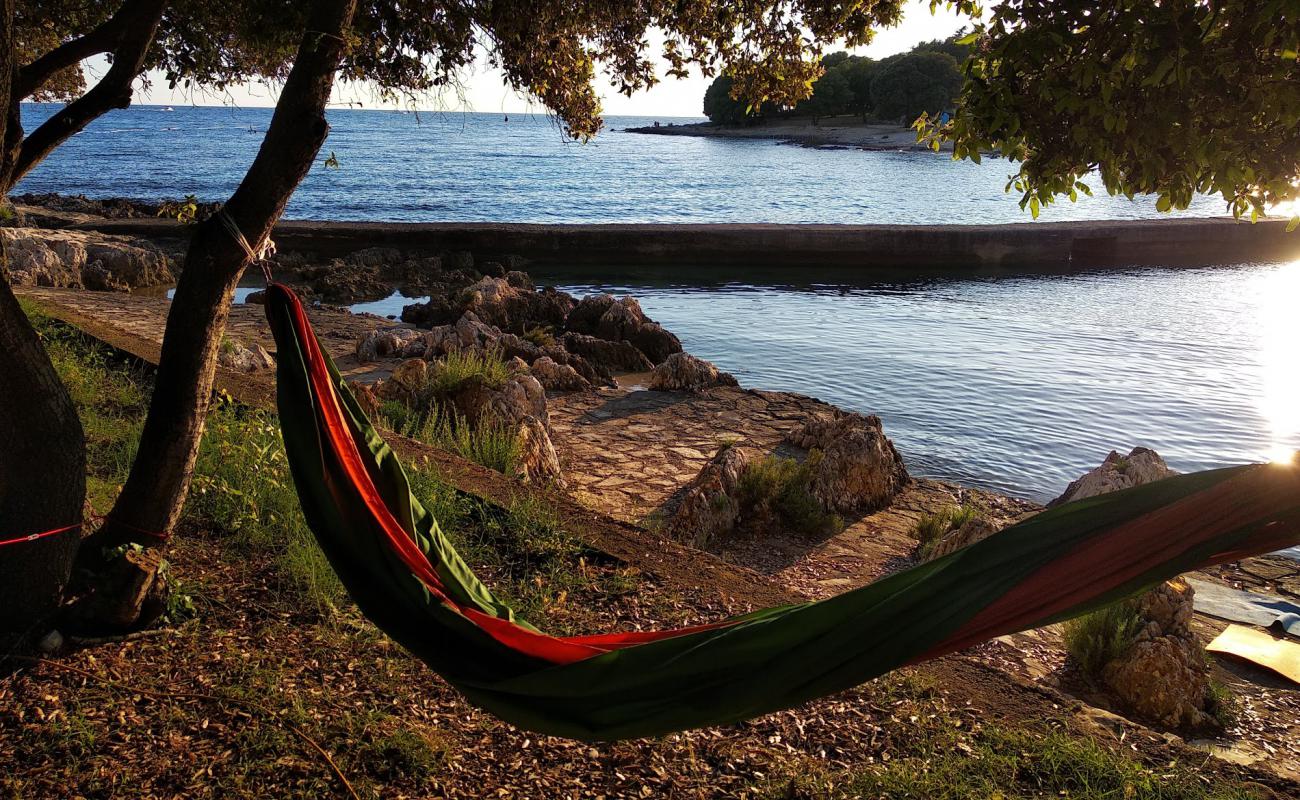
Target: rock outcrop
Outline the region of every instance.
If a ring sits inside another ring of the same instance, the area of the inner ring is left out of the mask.
[[[517,476],[530,482],[562,482],[561,467],[550,436],[550,424],[543,385],[522,362],[513,362],[510,376],[501,383],[489,381],[484,375],[474,375],[452,388],[439,388],[435,373],[439,368],[438,364],[415,356],[399,363],[388,378],[363,387],[352,384],[362,406],[369,414],[378,409],[381,401],[395,401],[421,413],[449,414],[444,423],[453,426],[466,425],[473,429],[487,425],[500,427],[516,438],[518,455],[514,469]],[[558,374],[571,379],[576,373],[567,374],[551,361]]]
[[[647,372],[655,367],[644,354],[629,342],[621,341],[612,341],[585,334],[570,331],[565,333],[560,341],[566,350],[609,372]]]
[[[1200,728],[1214,723],[1209,711],[1214,701],[1201,640],[1191,628],[1194,590],[1182,580],[1174,580],[1152,589],[1134,600],[1142,627],[1125,655],[1104,666],[1101,677],[1105,685],[1127,707],[1143,717],[1169,727]],[[1155,451],[1138,446],[1124,458],[1112,450],[1100,466],[1074,482],[1048,507],[1156,481],[1175,474]]]
[[[667,532],[678,540],[700,549],[707,549],[736,528],[742,510],[736,498],[738,484],[746,467],[757,455],[754,451],[741,447],[728,445],[722,447],[685,488],[681,501],[667,524]]]
[[[570,365],[558,363],[548,356],[543,356],[534,360],[528,368],[530,372],[541,384],[547,391],[575,391],[590,388],[591,384]]]
[[[1143,625],[1126,655],[1107,664],[1102,672],[1105,683],[1126,706],[1146,718],[1172,728],[1202,728],[1213,724],[1213,719],[1207,711],[1212,701],[1208,670],[1201,642],[1191,628],[1194,592],[1191,586],[1179,579],[1162,585],[1137,598],[1138,613]]]
[[[360,362],[367,363],[387,358],[413,358],[425,355],[429,347],[427,334],[416,329],[400,327],[386,327],[369,331],[358,340],[355,346],[355,353]]]
[[[880,419],[876,416],[838,411],[832,414],[811,419],[787,437],[789,443],[809,451],[818,450],[823,456],[813,464],[809,491],[829,511],[843,512],[878,509],[887,505],[909,480],[902,458],[884,433]]]
[[[239,372],[248,373],[275,367],[274,358],[260,345],[255,343],[250,347],[233,340],[225,340],[220,347],[218,357],[218,365]]]
[[[677,337],[647,317],[636,300],[630,297],[616,298],[608,294],[586,296],[569,312],[565,325],[568,331],[588,335],[607,340],[628,342],[642,352],[652,364],[659,364],[674,353],[682,352],[682,346]]]
[[[977,516],[944,535],[929,548],[922,548],[922,561],[930,561],[939,558],[988,538],[1002,528],[982,516]]]
[[[45,286],[59,288],[82,288],[107,291],[123,291],[165,285],[175,281],[166,255],[153,244],[128,237],[67,230],[28,228],[4,228],[0,233],[5,239],[10,283],[21,286]]]
[[[1112,450],[1100,465],[1070,484],[1062,495],[1048,503],[1049,508],[1073,501],[1153,482],[1176,474],[1154,450],[1137,446],[1126,456],[1120,456],[1118,452]]]
[[[650,381],[650,388],[655,390],[699,392],[715,386],[737,386],[738,382],[733,376],[716,368],[713,364],[683,352],[678,352],[671,355],[653,369]]]

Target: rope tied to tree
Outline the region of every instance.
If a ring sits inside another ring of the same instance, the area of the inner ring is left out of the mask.
[[[244,251],[250,261],[256,264],[260,267],[268,286],[273,280],[269,265],[266,259],[277,251],[274,242],[268,235],[256,248],[250,244],[238,225],[222,207],[214,215],[221,223],[234,240]]]
[[[70,531],[82,528],[85,523],[80,522],[74,524],[36,533],[29,534],[8,539],[0,540],[0,547],[15,544],[27,543]],[[135,533],[152,538],[161,543],[168,541],[171,537],[171,532],[167,531],[161,532],[147,530],[113,518],[112,522]],[[110,521],[110,517],[105,515],[92,514],[87,516],[90,522],[101,525],[106,522]]]

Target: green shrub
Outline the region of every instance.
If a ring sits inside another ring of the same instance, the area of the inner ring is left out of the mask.
[[[1123,657],[1131,647],[1142,626],[1136,601],[1125,600],[1068,621],[1063,625],[1063,636],[1068,655],[1087,677],[1094,680],[1099,679],[1105,666],[1114,659]]]
[[[810,490],[812,472],[822,457],[820,451],[812,450],[804,461],[773,455],[747,465],[739,477],[736,495],[743,515],[748,516],[766,511],[774,514],[786,525],[799,532],[813,534],[831,531],[843,525],[838,517],[825,511]]]

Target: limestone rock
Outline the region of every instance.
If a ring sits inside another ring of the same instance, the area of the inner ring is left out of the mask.
[[[12,285],[81,288],[99,290],[126,291],[168,284],[174,281],[166,255],[153,244],[127,237],[77,231],[27,228],[2,228],[0,234],[4,239],[9,262],[9,279]]]
[[[299,278],[307,283],[315,294],[331,302],[356,302],[386,298],[393,293],[393,286],[382,274],[379,267],[370,263],[350,263],[342,259],[333,259],[328,265],[310,266],[298,271]]]
[[[615,299],[612,295],[601,294],[584,297],[569,313],[565,324],[567,330],[611,341],[627,341],[642,352],[652,364],[659,364],[674,353],[682,352],[682,346],[678,338],[647,317],[636,300],[630,297]]]
[[[1104,666],[1102,678],[1107,687],[1129,708],[1146,718],[1167,726],[1196,728],[1214,724],[1208,710],[1213,700],[1201,642],[1191,627],[1194,590],[1180,579],[1162,584],[1137,598],[1138,614],[1143,626],[1128,654]],[[1051,506],[1157,481],[1175,474],[1157,453],[1149,449],[1137,447],[1124,458],[1112,450],[1100,466],[1071,483],[1064,494],[1052,502]]]
[[[402,253],[398,249],[389,247],[370,247],[349,254],[346,260],[349,263],[365,266],[373,266],[377,267],[395,263],[402,260]]]
[[[1208,670],[1200,643],[1190,626],[1193,613],[1194,590],[1186,582],[1175,580],[1157,587],[1138,599],[1139,616],[1145,623],[1128,653],[1105,666],[1103,680],[1125,705],[1142,716],[1169,727],[1200,728],[1214,723],[1206,710],[1211,698]]]
[[[251,347],[232,340],[226,340],[221,345],[218,356],[218,363],[222,366],[237,372],[248,373],[274,367],[275,362],[272,356],[260,345],[255,343]]]
[[[533,417],[549,429],[549,417],[546,405],[545,391],[535,377],[526,373],[515,375],[499,387],[494,387],[477,375],[438,400],[449,403],[458,415],[473,424],[484,419],[493,419],[509,425],[516,425],[528,417]]]
[[[612,384],[613,380],[608,370],[599,367],[559,346],[542,347],[512,333],[504,333],[498,328],[484,323],[472,312],[466,312],[452,325],[444,325],[431,328],[424,337],[426,358],[435,358],[454,351],[494,352],[504,359],[519,358],[530,365],[542,358],[548,358],[558,365],[570,368],[589,384]]]
[[[355,346],[355,354],[361,362],[366,363],[388,358],[410,358],[424,355],[429,345],[425,334],[412,328],[396,327],[388,327],[369,331],[358,340]]]
[[[386,399],[401,400],[411,405],[419,405],[429,377],[429,363],[420,358],[409,358],[398,364],[387,380],[383,380],[379,388],[380,396]]]
[[[711,387],[720,386],[737,386],[738,382],[732,375],[718,370],[713,364],[686,353],[673,353],[654,369],[650,381],[650,389],[666,391],[681,391],[698,392]]]
[[[843,512],[881,509],[902,489],[909,479],[901,457],[884,433],[880,418],[855,413],[837,412],[828,416],[814,417],[787,436],[787,442],[804,449],[821,451],[822,455],[813,465],[809,491],[829,511]]]
[[[676,510],[668,522],[667,529],[671,536],[696,548],[707,548],[734,530],[739,520],[740,508],[736,498],[736,488],[747,464],[757,456],[752,450],[735,446],[723,446],[687,486]]]
[[[532,362],[528,369],[545,389],[555,391],[571,391],[582,390],[590,387],[590,383],[571,366],[558,363],[548,356],[543,356]]]
[[[546,426],[539,419],[529,416],[519,421],[518,426],[517,439],[519,454],[515,470],[517,477],[528,483],[562,483],[561,470],[558,457]]]
[[[461,306],[462,311],[471,312],[484,322],[506,331],[522,333],[530,328],[541,326],[560,327],[575,304],[574,299],[567,294],[552,289],[536,292],[511,282],[507,278],[486,276],[466,289],[465,301]]]
[[[1126,456],[1121,456],[1115,451],[1110,452],[1100,466],[1089,472],[1070,484],[1062,495],[1048,503],[1049,508],[1073,501],[1156,481],[1176,474],[1155,451],[1137,446]]]
[[[998,532],[1001,528],[983,517],[977,516],[945,535],[924,553],[924,560],[929,561],[942,557],[983,540]]]
[[[367,417],[373,421],[377,417],[380,407],[380,399],[377,395],[375,385],[354,381],[349,381],[348,386],[357,402]]]
[[[652,370],[654,366],[646,356],[631,343],[623,341],[611,341],[572,331],[564,334],[561,341],[566,350],[610,371],[629,372],[646,372]]]

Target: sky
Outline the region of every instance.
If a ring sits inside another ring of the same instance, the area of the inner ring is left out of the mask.
[[[686,79],[666,78],[650,89],[627,98],[610,88],[607,80],[597,80],[605,115],[625,115],[673,117],[697,117],[702,115],[702,98],[710,81],[697,73]],[[479,64],[472,73],[465,76],[463,97],[447,96],[432,98],[420,105],[422,110],[468,111],[510,114],[544,113],[541,106],[503,86],[500,73]],[[964,25],[965,19],[950,11],[941,10],[931,15],[928,0],[913,0],[907,4],[902,23],[897,27],[879,30],[872,45],[852,51],[876,59],[911,49],[917,42],[946,38]],[[138,87],[136,103],[167,105],[234,105],[242,107],[272,106],[276,98],[275,88],[259,84],[252,84],[233,88],[230,92],[193,94],[180,90],[169,90],[161,74],[150,75],[149,86]],[[334,100],[340,105],[359,100],[365,108],[380,107],[365,85],[346,85],[336,88]],[[88,80],[93,81],[108,68],[102,57],[86,64]],[[661,64],[660,75],[665,71]]]

